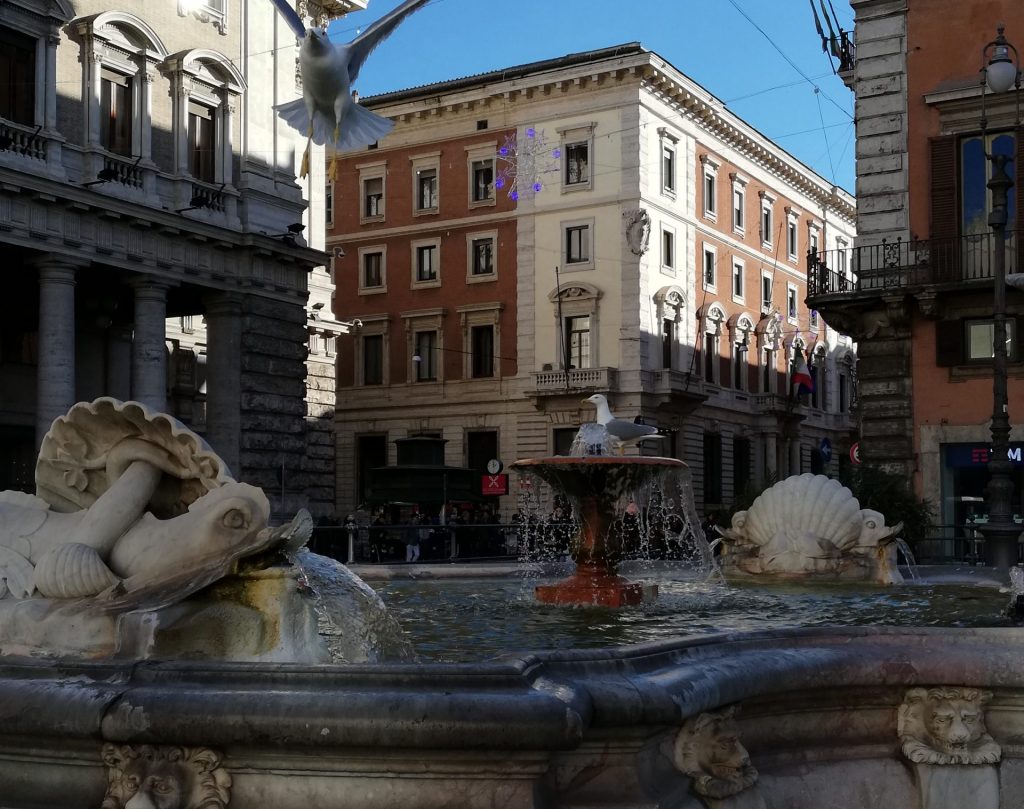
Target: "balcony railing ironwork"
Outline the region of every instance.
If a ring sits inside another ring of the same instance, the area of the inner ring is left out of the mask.
[[[534,374],[536,393],[555,394],[562,393],[568,390],[576,391],[585,390],[609,390],[615,387],[617,378],[616,369],[606,367],[592,368],[570,369],[567,376],[565,371],[545,371]]]
[[[990,232],[953,238],[887,242],[820,252],[808,253],[808,298],[847,293],[882,292],[892,289],[980,281],[992,278],[994,237]],[[1008,273],[1017,271],[1019,250],[1024,231],[1008,231],[1006,241],[1006,265]]]

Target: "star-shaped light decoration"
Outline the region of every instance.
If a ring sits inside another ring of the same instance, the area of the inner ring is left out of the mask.
[[[542,190],[544,178],[548,175],[558,171],[561,149],[551,148],[545,138],[544,134],[531,127],[525,130],[526,138],[520,143],[516,135],[508,135],[498,152],[499,167],[496,173],[495,184],[496,189],[507,189],[508,197],[514,201],[518,200],[522,194],[534,194]]]

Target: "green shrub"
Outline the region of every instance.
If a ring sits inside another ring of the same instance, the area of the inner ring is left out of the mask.
[[[929,534],[933,525],[933,506],[930,501],[918,499],[907,481],[899,475],[863,465],[852,468],[840,478],[841,482],[851,489],[863,508],[873,509],[885,515],[887,525],[893,525],[900,521],[904,523],[903,537],[910,543],[926,538]]]

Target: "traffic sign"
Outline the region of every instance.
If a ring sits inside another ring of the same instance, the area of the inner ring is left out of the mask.
[[[827,464],[831,461],[833,452],[832,443],[828,437],[821,438],[820,447],[820,451],[821,457],[824,463]]]
[[[849,454],[851,462],[855,464],[861,464],[859,442],[854,442],[851,447]]]
[[[486,496],[499,496],[508,494],[508,474],[503,474],[491,475],[489,474],[482,476],[481,489],[481,493]]]

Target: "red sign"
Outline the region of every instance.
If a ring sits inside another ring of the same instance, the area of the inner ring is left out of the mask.
[[[856,442],[851,446],[849,454],[851,462],[855,464],[861,464],[860,456],[859,447],[859,442]]]
[[[481,481],[481,494],[487,496],[495,496],[506,495],[508,492],[508,474],[490,475],[483,475]]]

